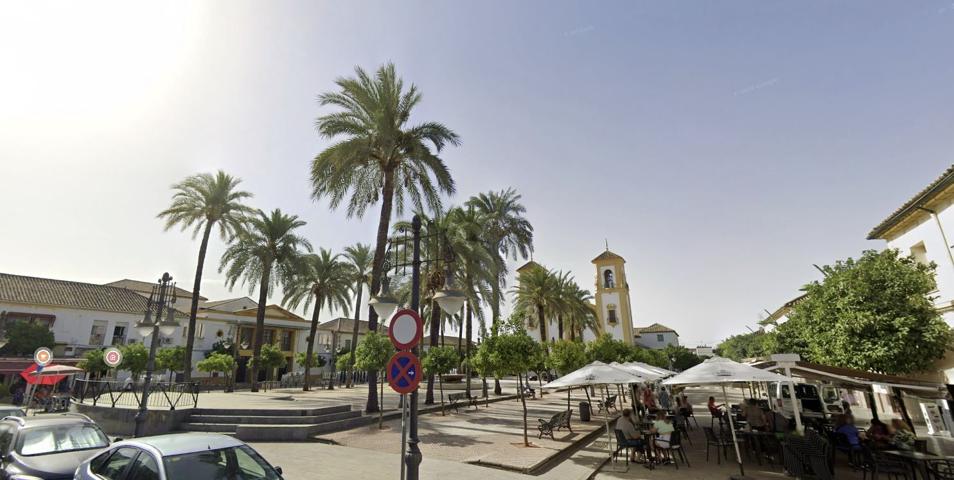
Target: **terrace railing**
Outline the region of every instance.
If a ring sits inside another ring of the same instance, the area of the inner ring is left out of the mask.
[[[129,383],[120,381],[76,379],[70,392],[72,402],[96,406],[106,406],[111,408],[122,407],[138,408],[142,397],[142,383]],[[184,383],[167,383],[157,382],[150,385],[147,402],[148,408],[175,410],[179,408],[195,408],[198,402],[199,392],[199,384],[194,382]]]

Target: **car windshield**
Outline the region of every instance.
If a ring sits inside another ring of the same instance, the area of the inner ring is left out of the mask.
[[[281,476],[250,447],[244,445],[225,449],[209,450],[165,457],[163,461],[165,465],[166,477],[171,479],[184,478],[199,478],[239,480],[281,480]]]
[[[108,439],[102,431],[94,425],[84,424],[63,424],[28,428],[23,431],[19,438],[17,451],[22,455],[28,456],[48,454],[107,447],[109,443]]]

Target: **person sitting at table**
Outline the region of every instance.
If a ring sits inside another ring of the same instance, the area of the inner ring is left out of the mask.
[[[854,417],[851,415],[839,415],[836,420],[836,425],[835,432],[844,435],[847,441],[847,447],[851,449],[861,449],[861,442],[860,433],[854,423]]]
[[[637,462],[636,453],[644,449],[644,442],[641,434],[635,425],[635,420],[633,416],[632,410],[624,408],[615,426],[615,430],[621,430],[626,441],[623,447],[627,447],[632,448],[631,461]]]
[[[715,398],[711,395],[708,400],[707,405],[709,411],[713,418],[717,418],[721,420],[726,412],[722,409],[725,407],[725,404],[716,404]]]
[[[668,449],[670,446],[671,435],[675,430],[671,420],[664,417],[655,421],[650,431],[655,436],[651,437],[653,450],[656,451],[657,458],[659,458],[659,449]]]
[[[913,450],[916,439],[916,435],[903,420],[896,418],[891,420],[891,425],[888,431],[892,434],[891,437],[890,444],[895,447],[902,450]]]
[[[871,448],[879,450],[886,449],[890,447],[892,439],[892,435],[887,425],[879,420],[877,419],[873,419],[869,428],[866,433],[866,438],[870,443]]]
[[[765,431],[768,429],[768,423],[764,411],[758,405],[757,400],[749,398],[742,407],[742,415],[746,420],[749,426],[752,430]]]
[[[652,388],[645,388],[643,391],[643,404],[646,409],[649,413],[654,413],[658,408],[656,402],[654,393]]]

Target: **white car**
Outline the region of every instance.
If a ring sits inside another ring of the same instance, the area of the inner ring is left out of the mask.
[[[181,479],[276,480],[282,480],[281,469],[272,466],[253,449],[240,440],[225,435],[209,433],[179,433],[139,438],[115,443],[100,454],[86,461],[78,467],[74,475],[74,480],[177,480]]]

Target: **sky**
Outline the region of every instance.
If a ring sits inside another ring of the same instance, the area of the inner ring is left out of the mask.
[[[176,1],[0,2],[0,272],[99,283],[125,278],[154,280],[167,270],[188,289],[193,280],[198,243],[188,232],[164,231],[156,215],[170,202],[170,185],[191,174],[222,169],[242,179],[255,207],[297,214],[308,223],[302,231],[315,245],[339,251],[351,243],[373,241],[378,209],[357,220],[310,198],[308,163],[332,141],[316,134],[317,95],[334,89],[334,79],[393,60],[402,78],[423,90],[423,100],[411,121],[442,121],[460,134],[463,144],[442,154],[458,185],[450,203],[462,202],[475,193],[512,187],[520,192],[535,230],[535,261],[573,273],[584,288],[594,289],[595,269],[590,262],[605,246],[625,257],[636,325],[659,322],[679,331],[683,345],[710,344],[754,326],[761,316],[797,295],[799,287],[819,277],[814,267],[884,245],[864,239],[870,229],[954,162],[954,4],[950,2],[813,1],[649,2],[615,1],[437,2]],[[201,292],[210,299],[245,295],[247,288],[226,289],[217,267],[224,243],[214,239]]]

